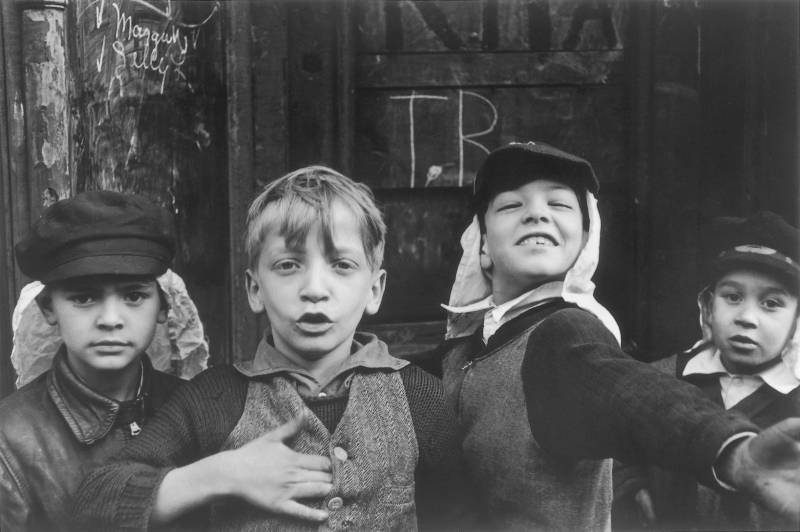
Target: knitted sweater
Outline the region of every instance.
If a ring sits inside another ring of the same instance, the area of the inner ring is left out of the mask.
[[[659,530],[788,530],[797,529],[797,524],[757,506],[741,494],[729,492],[714,492],[704,486],[698,485],[692,477],[663,470],[662,468],[617,464],[614,470],[614,510],[621,515],[634,515],[632,508],[634,496],[639,489],[647,488],[652,496],[657,521],[655,525]],[[764,383],[753,393],[732,406],[730,410],[742,413],[760,427],[764,428],[790,417],[800,416],[800,386],[785,395]],[[695,349],[657,361],[653,366],[695,386],[712,401],[723,407],[718,374],[704,374],[682,375],[689,360],[707,346],[701,345]],[[631,526],[635,524],[620,521],[620,525]]]
[[[609,527],[610,479],[605,465],[586,463],[612,457],[648,462],[686,471],[710,484],[713,480],[711,468],[724,441],[733,435],[756,427],[740,414],[723,411],[701,395],[697,389],[634,360],[621,351],[613,335],[592,315],[561,300],[535,308],[504,324],[484,347],[479,331],[473,336],[445,344],[446,357],[469,355],[464,365],[445,363],[445,385],[449,396],[455,402],[464,436],[467,464],[479,505],[478,509],[486,528],[541,530],[602,530]],[[515,362],[493,378],[479,368],[482,364],[509,357]],[[504,472],[513,470],[521,452],[532,468],[507,480]],[[501,404],[510,405],[507,412],[494,413],[495,425],[490,424],[491,416],[479,409]],[[504,453],[496,435],[508,435],[507,446],[526,445]],[[504,482],[518,482],[515,486],[486,490],[485,486],[502,486]],[[501,397],[482,406],[481,397]],[[578,482],[573,488],[563,489],[568,481]],[[470,385],[472,379],[481,380],[481,386]],[[522,384],[511,382],[521,377]]]
[[[202,373],[178,392],[136,442],[115,458],[113,462],[92,472],[84,481],[75,500],[75,508],[80,526],[140,530],[147,529],[156,490],[169,469],[189,464],[219,451],[242,416],[246,402],[249,379],[231,367],[220,366]],[[459,465],[453,418],[444,404],[441,383],[434,377],[414,366],[406,366],[399,371],[405,391],[419,449],[419,460],[416,473],[418,519],[422,528],[426,525],[434,528],[454,514],[458,500],[451,496],[459,492]],[[305,399],[306,404],[330,432],[334,431],[347,406],[348,396]],[[207,519],[205,515],[188,516],[194,528]]]

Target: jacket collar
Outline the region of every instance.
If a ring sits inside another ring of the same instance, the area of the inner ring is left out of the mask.
[[[370,333],[362,333],[356,332],[353,341],[352,352],[338,374],[340,374],[356,367],[397,370],[410,363],[390,355],[386,344]],[[302,368],[293,362],[275,348],[265,337],[261,339],[253,359],[251,360],[234,362],[234,367],[245,376],[250,378],[267,376],[280,373],[308,373]]]
[[[134,400],[121,403],[105,396],[89,388],[74,372],[67,362],[66,349],[62,344],[54,359],[52,369],[47,376],[47,392],[77,440],[84,444],[89,445],[105,437],[113,427],[121,410],[130,411],[133,407],[139,412],[137,416],[139,425],[143,423],[145,399],[148,395],[153,369],[148,357],[141,355],[142,375],[139,392]]]
[[[729,375],[721,360],[719,350],[709,346],[698,352],[688,360],[682,371],[682,376],[697,375]],[[785,395],[800,385],[800,381],[782,359],[775,364],[754,375],[746,377],[759,379],[775,390]]]

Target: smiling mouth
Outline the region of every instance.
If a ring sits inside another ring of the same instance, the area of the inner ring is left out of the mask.
[[[517,241],[516,245],[530,245],[548,247],[554,247],[559,246],[555,239],[555,238],[547,234],[541,233],[536,233],[532,234],[526,235]]]

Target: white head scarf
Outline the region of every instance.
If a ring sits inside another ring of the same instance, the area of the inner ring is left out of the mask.
[[[481,234],[477,216],[474,216],[472,221],[462,235],[461,242],[463,251],[449,299],[446,338],[455,338],[472,334],[482,322],[484,308],[477,309],[469,307],[491,295],[491,281],[480,267],[480,256]],[[589,222],[589,231],[586,243],[563,281],[548,283],[542,287],[541,295],[537,294],[543,301],[555,297],[559,297],[592,313],[603,323],[619,342],[621,337],[619,327],[610,312],[599,303],[593,296],[595,286],[591,279],[598,265],[601,222],[596,198],[593,193],[587,191],[587,206]]]
[[[189,379],[206,368],[209,354],[208,345],[197,309],[189,296],[182,278],[170,269],[156,280],[166,297],[169,307],[166,323],[157,325],[155,336],[147,351],[154,368],[171,374],[173,361],[179,361],[179,377]],[[51,367],[52,360],[62,343],[58,328],[48,323],[34,300],[45,285],[37,281],[24,285],[12,315],[13,343],[11,361],[17,375],[16,388],[20,387],[31,381]]]

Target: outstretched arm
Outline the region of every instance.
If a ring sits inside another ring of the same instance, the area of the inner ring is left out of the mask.
[[[570,309],[554,314],[531,334],[522,371],[529,417],[534,436],[543,447],[554,454],[576,459],[613,457],[630,463],[651,464],[691,473],[705,484],[720,488],[714,476],[740,490],[764,506],[796,520],[800,511],[800,421],[787,420],[772,427],[755,437],[735,441],[723,448],[723,444],[736,435],[760,430],[748,419],[732,410],[726,411],[708,400],[695,387],[632,359],[618,349],[613,338],[596,319],[582,310]]]
[[[714,485],[712,467],[724,442],[736,434],[749,431],[758,432],[757,427],[736,411],[725,411],[710,401],[695,387],[633,359],[621,351],[614,338],[594,316],[580,309],[565,309],[552,314],[530,335],[522,371],[529,420],[537,442],[555,455],[577,459],[614,457],[628,464],[648,464],[691,473],[707,484]]]

